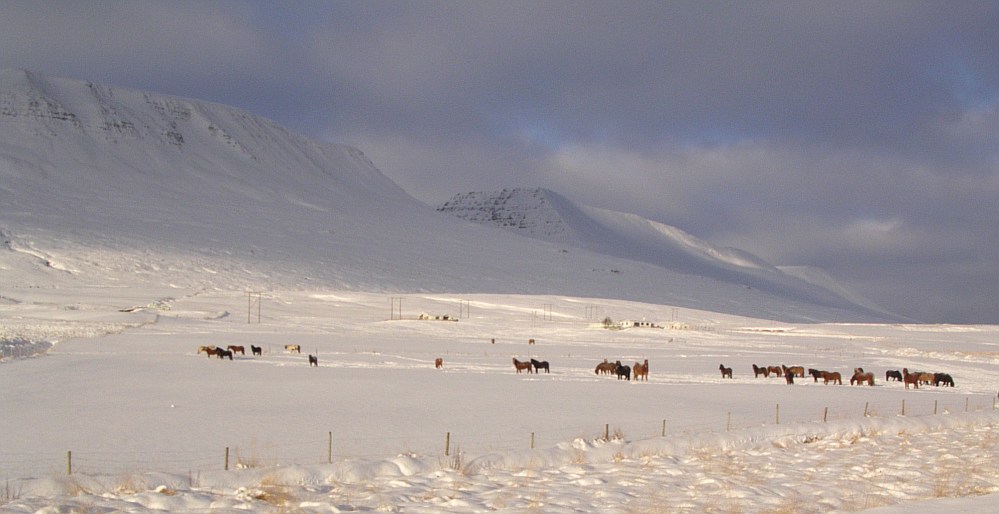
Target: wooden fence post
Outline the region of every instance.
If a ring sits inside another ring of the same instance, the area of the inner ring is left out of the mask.
[[[731,412],[728,412],[727,414],[726,431],[730,431],[731,423]]]
[[[869,402],[865,402],[864,416],[865,418],[868,417],[868,412]]]
[[[934,400],[934,415],[937,415],[938,411],[938,400]]]
[[[450,432],[446,432],[445,449],[445,456],[449,456],[450,436]]]
[[[229,447],[225,447],[225,455],[224,470],[227,471],[229,470]]]
[[[780,420],[779,403],[776,405],[775,420],[776,424],[778,425],[780,424]]]
[[[604,439],[605,441],[609,441],[609,424],[605,424],[605,428]]]
[[[67,475],[72,475],[72,451],[68,449],[67,454]]]
[[[667,420],[663,419],[662,424],[662,437],[665,437],[666,435],[666,421]]]
[[[531,431],[530,448],[533,450],[535,447],[535,433]]]
[[[828,407],[825,407],[824,411],[823,420],[824,423],[827,422],[828,412]]]
[[[330,430],[328,437],[328,463],[332,464],[332,433]]]
[[[904,398],[901,402],[901,415],[904,416],[905,416],[905,402]]]

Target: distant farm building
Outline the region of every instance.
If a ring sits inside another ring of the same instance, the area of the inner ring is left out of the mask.
[[[641,321],[625,320],[618,323],[621,328],[663,328],[663,327],[653,322],[649,321]]]

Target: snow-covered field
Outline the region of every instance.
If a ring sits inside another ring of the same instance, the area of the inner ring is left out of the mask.
[[[815,512],[872,510],[876,512],[980,512],[993,510],[999,488],[999,412],[994,409],[999,376],[999,327],[859,324],[789,324],[645,303],[559,296],[390,294],[335,291],[268,291],[262,293],[64,286],[48,288],[6,288],[0,292],[0,323],[4,357],[0,366],[0,510],[12,512],[129,512],[170,511],[333,512],[369,510],[411,512]],[[751,365],[799,365],[843,373],[844,386],[754,376]],[[900,382],[884,382],[885,370],[906,368],[951,373],[957,386],[905,389]],[[622,381],[593,371],[605,359],[631,364],[649,359],[648,382]],[[226,361],[196,353],[200,345],[244,345],[247,353]],[[516,374],[511,359],[550,361],[551,374]],[[665,327],[606,330],[601,320],[647,320]],[[875,387],[848,385],[855,366],[876,373]],[[417,320],[423,314],[455,316],[459,321]],[[734,379],[721,379],[719,364],[734,368]],[[303,354],[286,353],[285,344],[301,344]],[[310,367],[306,354],[318,355],[319,367]],[[251,356],[250,345],[263,347],[262,356]]]

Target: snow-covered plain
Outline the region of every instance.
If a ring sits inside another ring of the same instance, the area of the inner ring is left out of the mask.
[[[537,511],[542,512],[810,512],[910,509],[918,501],[921,512],[985,512],[999,489],[999,417],[994,402],[999,375],[998,327],[883,324],[789,324],[637,302],[560,296],[391,294],[334,291],[204,292],[169,289],[158,291],[63,287],[4,290],[0,313],[7,343],[0,373],[2,506],[10,512],[284,511],[327,512],[366,510],[413,512]],[[844,373],[859,366],[877,373],[876,386],[826,385],[809,377],[789,386],[782,378],[753,377],[751,364],[800,365]],[[950,372],[957,385],[906,390],[900,382],[884,382],[884,370],[904,368]],[[604,358],[629,363],[650,359],[648,382],[625,381],[593,372]],[[196,353],[199,345],[245,345],[247,353],[226,361]],[[549,360],[551,374],[516,374],[511,358]],[[605,318],[649,320],[667,328],[606,329],[599,322]],[[47,352],[11,358],[12,346],[42,339],[56,342]],[[734,367],[734,379],[721,379],[718,364]],[[424,314],[457,317],[458,321],[418,320]],[[291,343],[302,345],[302,355],[283,351]],[[305,354],[319,355],[319,367],[310,367]],[[250,345],[263,347],[262,356],[251,356]]]
[[[390,181],[358,149],[313,141],[233,107],[10,70],[0,74],[0,512],[317,512],[362,511],[441,512],[671,512],[992,512],[998,489],[996,388],[999,383],[998,326],[925,326],[904,321],[842,291],[818,270],[785,270],[733,249],[716,248],[684,232],[627,214],[576,208],[547,191],[517,196],[502,209],[538,230],[550,222],[572,230],[526,237],[460,220],[416,201]],[[753,377],[751,365],[797,365],[843,373],[845,385]],[[884,380],[885,370],[905,368],[951,373],[957,386],[911,390]],[[651,363],[648,382],[633,382],[593,373],[603,359]],[[197,353],[199,345],[262,347],[263,355],[221,360]],[[551,374],[515,373],[513,358],[550,361]],[[665,328],[605,329],[602,319],[649,321]],[[847,385],[855,366],[877,374],[875,387]],[[722,379],[719,364],[734,368],[734,379]],[[283,351],[286,344],[302,345],[302,355]],[[459,321],[419,320],[421,313]]]

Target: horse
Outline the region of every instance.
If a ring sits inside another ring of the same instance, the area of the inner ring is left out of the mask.
[[[439,369],[442,368],[443,364],[443,359],[439,357],[435,359],[435,369]]]
[[[781,367],[777,366],[769,366],[767,369],[769,373],[774,375],[778,377],[782,377],[783,375],[783,371]]]
[[[530,345],[534,345],[535,343],[535,339],[531,338],[528,340],[528,344]]]
[[[512,361],[518,375],[523,370],[527,370],[528,373],[533,373],[532,368],[532,364],[529,362],[522,362],[513,357]]]
[[[870,386],[874,386],[874,374],[870,372],[864,372],[863,368],[856,368],[854,374],[850,380],[851,385],[862,385],[865,381]]]
[[[290,353],[292,352],[301,353],[301,346],[296,344],[288,344],[284,346],[285,350],[286,351]]]
[[[813,376],[813,382],[817,383],[817,381],[821,376],[823,372],[819,370],[811,368],[808,369],[808,374],[812,376]]]
[[[232,351],[234,354],[238,352],[239,353],[245,356],[245,351],[244,346],[229,345],[226,350]]]
[[[532,366],[533,365],[535,373],[539,373],[541,369],[544,369],[546,373],[550,373],[549,361],[539,361],[533,358],[529,360]]]
[[[613,374],[617,365],[614,363],[610,363],[605,359],[602,363],[598,364],[595,369],[595,374]]]
[[[257,356],[263,355],[262,354],[262,347],[255,346],[251,345],[251,351],[252,355]]]
[[[801,366],[793,366],[789,367],[781,365],[783,371],[785,375],[789,373],[796,375],[798,377],[805,377],[805,369]]]
[[[837,372],[832,372],[820,371],[821,375],[824,380],[824,384],[828,385],[831,382],[838,383],[836,384],[842,385],[841,373]]]
[[[896,381],[903,381],[903,377],[901,372],[897,370],[887,370],[886,373],[886,379],[885,377],[886,382],[893,379]]]
[[[792,385],[794,384],[794,374],[790,373],[788,373],[784,375],[787,384]]]
[[[233,360],[233,352],[229,350],[224,350],[218,347],[215,351],[216,356],[220,359],[227,357],[230,359],[228,360]]]
[[[912,384],[915,389],[918,389],[919,385],[919,374],[910,374],[907,368],[903,368],[902,372],[903,376],[903,380],[906,389],[909,389],[909,385]]]
[[[646,381],[648,380],[649,364],[648,359],[644,359],[644,363],[640,364],[636,362],[633,368],[633,374],[635,379],[637,380],[641,377]]]
[[[754,378],[758,378],[758,376],[762,374],[765,378],[769,376],[769,369],[766,367],[760,367],[753,363],[752,367],[754,372]]]
[[[726,368],[723,364],[719,364],[719,369],[721,373],[723,379],[727,377],[731,379],[732,377],[733,379],[733,372],[732,368]]]
[[[623,378],[629,381],[631,380],[631,368],[626,365],[622,365],[618,364],[615,369],[615,372],[619,381]]]
[[[934,380],[933,384],[938,387],[942,384],[945,386],[954,387],[954,381],[950,374],[944,373],[934,373]]]
[[[209,358],[214,355],[217,348],[214,346],[200,346],[197,353],[199,354],[203,352],[205,352],[207,357]]]
[[[310,367],[314,366],[318,367],[318,356],[316,355],[308,354],[308,359]]]

